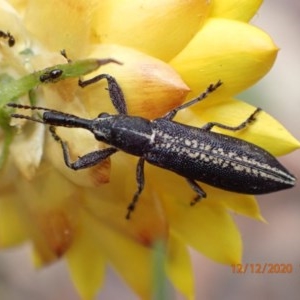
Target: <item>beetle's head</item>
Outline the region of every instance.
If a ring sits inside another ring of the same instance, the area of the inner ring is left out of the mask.
[[[110,144],[110,143],[112,136],[112,130],[116,117],[115,115],[111,115],[107,113],[100,113],[97,118],[94,119],[92,123],[92,131],[96,139],[107,143]]]

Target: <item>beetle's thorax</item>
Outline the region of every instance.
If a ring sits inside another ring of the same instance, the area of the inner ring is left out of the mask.
[[[121,114],[119,115],[112,115],[104,113],[97,118],[93,121],[92,130],[94,134],[96,139],[102,141],[115,147],[121,150],[129,153],[133,155],[142,156],[144,152],[154,139],[154,135],[151,126],[151,121],[140,117],[129,116]]]

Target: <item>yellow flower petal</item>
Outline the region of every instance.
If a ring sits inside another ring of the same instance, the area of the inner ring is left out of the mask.
[[[110,0],[102,0],[95,15],[94,23],[94,28],[101,43],[116,43],[134,48],[165,61],[169,60],[180,51],[199,29],[205,18],[210,8],[210,1],[202,0],[183,1],[177,0],[150,1],[132,0],[128,1]]]
[[[216,189],[202,183],[201,186],[207,193],[208,197],[191,207],[190,202],[194,199],[195,195],[185,179],[177,175],[151,166],[149,169],[150,176],[148,175],[147,179],[156,190],[163,202],[169,224],[175,234],[179,239],[212,259],[221,263],[232,263],[240,261],[242,248],[241,237],[232,218],[228,213],[225,203],[221,202],[224,191]]]
[[[186,209],[174,203],[172,211],[169,216],[170,220],[170,224],[178,236],[185,242],[208,257],[218,262],[227,264],[240,262],[242,249],[242,241],[238,230],[232,218],[220,203],[214,201],[208,197],[207,199],[202,201],[193,207],[192,208],[186,200]]]
[[[22,11],[26,8],[26,4],[27,5],[29,0],[9,0],[10,4],[14,6],[18,11]]]
[[[14,193],[9,192],[1,192],[0,207],[0,248],[5,247],[9,247],[14,246],[23,242],[29,237],[26,231],[23,223],[24,219],[20,218],[19,213],[18,215],[19,208],[16,201],[15,202],[15,197]]]
[[[41,2],[37,0],[28,1],[29,3],[25,14],[24,21],[28,30],[32,32],[39,41],[50,50],[55,51],[66,49],[71,58],[77,58],[85,54],[87,49],[89,36],[90,35],[91,13],[94,7],[93,1],[77,0],[68,0],[64,1],[56,0]]]
[[[68,265],[72,279],[82,298],[86,300],[93,299],[96,293],[100,288],[103,282],[105,273],[105,259],[101,251],[101,245],[103,241],[98,237],[96,238],[93,230],[88,226],[91,224],[84,224],[84,218],[81,218],[80,230],[77,234],[72,246],[66,254]]]
[[[143,299],[147,299],[151,293],[151,270],[152,256],[151,249],[143,246],[137,243],[133,239],[129,238],[109,227],[95,218],[91,217],[91,215],[83,212],[82,210],[81,219],[86,229],[84,230],[89,230],[91,235],[94,236],[95,242],[97,241],[101,242],[101,253],[103,253],[108,261],[117,271],[132,289]]]
[[[222,88],[222,93],[232,95],[238,93],[253,84],[267,73],[272,66],[276,57],[277,49],[269,36],[259,29],[250,25],[237,21],[225,19],[209,19],[198,33],[181,53],[178,54],[170,63],[181,75],[184,80],[192,90],[192,95],[196,95],[205,89],[210,83],[214,83],[220,79],[225,84]]]
[[[188,299],[194,299],[194,280],[192,267],[189,253],[186,245],[182,241],[181,239],[177,237],[175,233],[171,229],[170,234],[168,241],[168,250],[167,257],[166,270],[170,279],[176,288]]]
[[[234,19],[247,22],[248,21],[253,17],[259,8],[263,1],[261,0],[215,0],[213,3],[213,7],[210,16],[212,17],[216,17]]]
[[[221,201],[225,203],[226,207],[236,213],[239,214],[252,218],[256,220],[265,222],[265,220],[261,214],[260,209],[256,200],[254,196],[237,194],[235,193],[229,193],[225,192],[227,193],[222,194],[222,199]]]

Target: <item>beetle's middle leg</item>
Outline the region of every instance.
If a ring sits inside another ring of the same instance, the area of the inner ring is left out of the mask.
[[[243,129],[256,120],[256,116],[261,110],[261,108],[257,108],[247,119],[237,126],[231,126],[225,125],[221,123],[215,122],[210,122],[206,124],[201,128],[208,131],[209,131],[215,126],[220,128],[232,131],[237,131]]]
[[[118,151],[116,148],[111,147],[104,149],[91,152],[86,154],[86,155],[79,157],[76,161],[72,162],[70,156],[69,152],[69,148],[66,142],[61,139],[58,135],[55,130],[55,126],[50,126],[49,129],[53,137],[56,141],[60,143],[63,151],[63,156],[66,166],[74,170],[77,170],[91,167],[99,163],[113,154]]]
[[[210,84],[204,92],[197,97],[193,99],[188,102],[184,103],[181,105],[168,112],[163,118],[168,120],[172,120],[180,110],[184,109],[196,104],[201,101],[208,97],[208,95],[212,93],[219,88],[222,84],[223,83],[219,80],[218,82],[214,84]]]
[[[128,212],[127,211],[126,219],[130,219],[130,216],[131,214],[134,210],[138,201],[139,197],[142,192],[144,188],[145,179],[144,178],[144,158],[141,157],[138,162],[136,172],[136,179],[138,187],[137,191],[135,193],[131,202],[127,208]]]

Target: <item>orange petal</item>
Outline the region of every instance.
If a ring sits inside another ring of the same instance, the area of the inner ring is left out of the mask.
[[[150,119],[163,115],[172,108],[182,103],[189,89],[176,72],[167,64],[159,60],[132,49],[116,45],[102,45],[97,47],[90,55],[92,57],[109,57],[120,61],[123,65],[110,64],[106,65],[101,68],[101,73],[106,73],[114,76],[122,89],[124,93],[127,106],[130,115],[136,115],[146,117]],[[103,80],[100,82],[89,86],[84,89],[81,96],[83,102],[87,107],[87,109],[92,116],[96,116],[101,112],[115,112],[108,95],[106,82]],[[88,77],[89,78],[100,72],[95,72]]]

